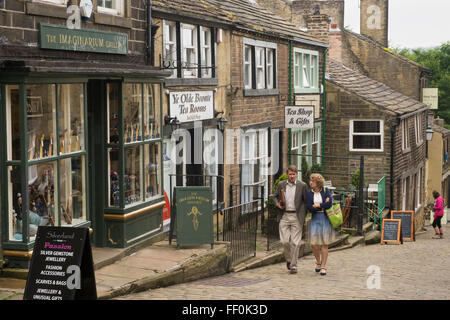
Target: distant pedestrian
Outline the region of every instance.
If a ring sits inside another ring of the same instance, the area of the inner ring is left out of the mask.
[[[280,241],[283,246],[285,259],[287,264],[287,268],[291,274],[297,273],[297,263],[301,242],[304,220],[305,222],[306,210],[306,195],[307,185],[303,182],[297,180],[298,172],[295,164],[288,167],[287,172],[288,180],[280,181],[274,198],[275,204],[282,212],[281,219],[279,221],[279,227]]]
[[[335,232],[330,222],[325,210],[332,207],[332,196],[329,189],[324,189],[325,179],[319,174],[311,174],[310,181],[311,190],[307,191],[306,202],[307,208],[312,214],[308,232],[308,238],[312,248],[312,250],[316,259],[316,266],[315,271],[320,273],[322,275],[326,275],[326,265],[328,254],[328,245],[335,240]]]
[[[435,235],[432,239],[442,239],[443,237],[443,233],[441,224],[441,220],[443,216],[444,210],[444,201],[443,199],[437,191],[433,191],[433,196],[435,200],[434,207],[433,206],[434,214],[434,218],[433,223],[432,225],[435,230]]]

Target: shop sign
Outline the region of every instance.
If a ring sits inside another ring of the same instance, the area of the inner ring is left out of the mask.
[[[285,106],[285,128],[296,129],[314,129],[314,106]]]
[[[52,301],[63,300],[88,300],[97,299],[96,287],[92,253],[89,237],[89,228],[56,227],[40,226],[38,229],[29,271],[23,298],[25,300],[48,300]]]
[[[170,92],[170,117],[176,117],[181,122],[200,121],[214,118],[214,91],[182,91],[180,92]]]
[[[212,199],[212,192],[211,187],[202,187],[193,186],[189,187],[175,187],[174,192],[175,212],[172,212],[172,217],[175,221],[171,223],[170,240],[174,237],[173,232],[176,224],[176,237],[178,246],[196,244],[209,244],[213,245],[214,241]]]
[[[429,108],[431,109],[438,109],[438,88],[423,88],[423,103],[431,107]]]
[[[69,28],[57,25],[46,24],[40,23],[40,47],[43,49],[49,49],[75,51],[117,54],[128,54],[128,35],[123,33],[117,33],[94,30],[69,29]]]

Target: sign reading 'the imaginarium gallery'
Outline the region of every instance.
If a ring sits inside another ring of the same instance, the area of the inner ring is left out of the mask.
[[[44,49],[66,50],[73,51],[95,52],[100,53],[123,54],[128,54],[128,34],[108,32],[96,30],[69,29],[69,28],[57,25],[45,24],[40,23],[40,47]]]

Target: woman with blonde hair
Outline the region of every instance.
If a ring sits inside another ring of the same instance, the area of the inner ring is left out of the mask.
[[[332,207],[332,196],[330,190],[324,188],[325,181],[322,175],[316,173],[310,175],[310,182],[311,190],[307,191],[306,200],[307,209],[312,215],[308,231],[308,239],[311,245],[316,261],[316,266],[315,271],[320,273],[320,275],[326,275],[326,264],[328,256],[328,245],[335,240],[335,232],[329,220],[325,210]]]

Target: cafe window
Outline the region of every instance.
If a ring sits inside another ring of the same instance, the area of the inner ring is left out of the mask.
[[[116,15],[123,15],[124,11],[124,0],[97,0],[97,9],[99,13],[102,13]]]
[[[210,28],[196,25],[181,23],[177,23],[165,20],[163,23],[163,67],[173,72],[171,78],[215,78],[215,53],[214,28]]]
[[[85,86],[82,82],[71,84],[28,84],[22,88],[18,85],[6,85],[6,157],[7,165],[6,169],[7,183],[8,237],[8,241],[24,241],[25,233],[29,242],[34,240],[38,226],[50,225],[55,226],[76,226],[87,222],[86,205],[86,162],[85,139]],[[20,111],[21,89],[24,94],[24,112]],[[27,213],[28,227],[23,224],[25,211]],[[24,181],[22,177],[27,172],[27,186],[23,186]],[[22,115],[25,119],[25,123],[21,124]],[[28,193],[26,199],[23,195],[24,191]],[[22,145],[26,149],[22,152]],[[25,134],[21,134],[23,129]]]
[[[107,83],[107,113],[109,117],[106,150],[107,155],[108,187],[109,200],[107,206],[126,208],[147,202],[161,195],[161,135],[160,84],[134,83]],[[123,109],[119,100],[121,89],[123,93]],[[122,123],[123,139],[121,132],[121,122]]]

